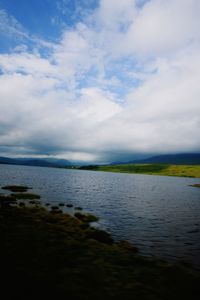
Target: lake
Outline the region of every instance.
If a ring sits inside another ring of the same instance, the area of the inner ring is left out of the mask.
[[[200,188],[191,187],[190,185],[196,183],[200,183],[200,179],[157,176],[112,173],[89,171],[70,170],[51,168],[4,165],[0,165],[0,186],[8,185],[27,185],[33,188],[33,192],[40,194],[42,198],[43,203],[49,202],[55,205],[61,202],[71,204],[82,207],[84,212],[90,212],[100,217],[100,221],[96,226],[105,229],[112,234],[115,240],[125,239],[135,244],[143,255],[152,256],[170,261],[178,259],[191,263],[200,268]],[[74,209],[65,207],[65,211],[73,213]],[[1,194],[6,191],[0,190]]]

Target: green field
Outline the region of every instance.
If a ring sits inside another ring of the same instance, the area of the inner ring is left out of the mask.
[[[200,178],[200,165],[178,165],[158,164],[121,164],[117,165],[110,165],[86,166],[79,168],[82,169],[99,171],[114,172],[123,173],[142,174],[157,175],[170,176],[187,177]]]

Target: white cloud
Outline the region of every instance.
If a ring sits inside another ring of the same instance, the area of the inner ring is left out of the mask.
[[[199,41],[200,35],[198,28],[200,27],[200,20],[199,16],[200,8],[200,2],[196,0],[170,0],[166,1],[160,0],[152,0],[147,3],[138,13],[135,19],[129,28],[126,36],[124,40],[124,51],[135,52],[138,54],[157,55],[167,55],[192,43]]]
[[[30,52],[22,42],[11,54],[0,54],[0,67],[2,71],[0,78],[0,145],[10,153],[41,155],[48,154],[80,160],[106,160],[116,153],[154,153],[200,151],[200,141],[198,132],[200,125],[200,89],[199,85],[200,71],[200,35],[198,30],[200,17],[200,1],[190,0],[153,0],[145,2],[128,0],[124,1],[106,1],[102,0],[99,7],[90,18],[70,29],[65,29],[59,42],[50,44],[40,40],[35,50]],[[47,47],[50,53],[44,56],[40,51]],[[136,79],[140,79],[139,85],[134,83]],[[123,93],[119,92],[124,88]]]
[[[11,55],[0,55],[0,65],[3,72],[8,73],[20,72],[22,73],[31,74],[35,76],[52,76],[52,77],[56,75],[58,76],[57,71],[54,65],[46,59],[43,58],[36,54],[36,55],[28,53],[23,51],[23,52],[19,53],[15,53]]]
[[[118,0],[113,0],[105,1],[107,0],[104,0],[100,1],[100,6],[97,12],[97,19],[100,23],[102,25],[103,29],[106,28],[106,30],[125,30],[127,26],[131,24],[132,23],[135,16],[136,10],[136,1],[134,0],[126,0],[122,1]]]
[[[5,36],[14,38],[18,38],[22,39],[25,37],[27,37],[27,34],[25,30],[21,24],[12,16],[9,16],[5,10],[1,9],[0,10],[0,34],[2,34]]]

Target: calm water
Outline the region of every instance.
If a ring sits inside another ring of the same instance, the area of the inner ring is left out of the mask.
[[[0,186],[11,184],[27,185],[33,187],[33,191],[41,195],[44,203],[48,201],[55,204],[60,202],[73,204],[75,206],[81,206],[85,212],[90,212],[96,214],[101,218],[99,224],[100,227],[109,231],[116,240],[121,239],[126,239],[138,246],[142,254],[163,258],[169,260],[180,259],[192,263],[197,266],[200,266],[200,189],[189,186],[191,184],[200,182],[200,179],[124,174],[111,173],[88,171],[82,171],[35,167],[4,165],[0,165]]]

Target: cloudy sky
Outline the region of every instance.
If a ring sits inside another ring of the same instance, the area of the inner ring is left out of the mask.
[[[0,0],[0,155],[9,156],[53,156],[87,162],[106,162],[120,160],[129,160],[143,155],[200,151],[200,0],[194,0],[45,0]]]

